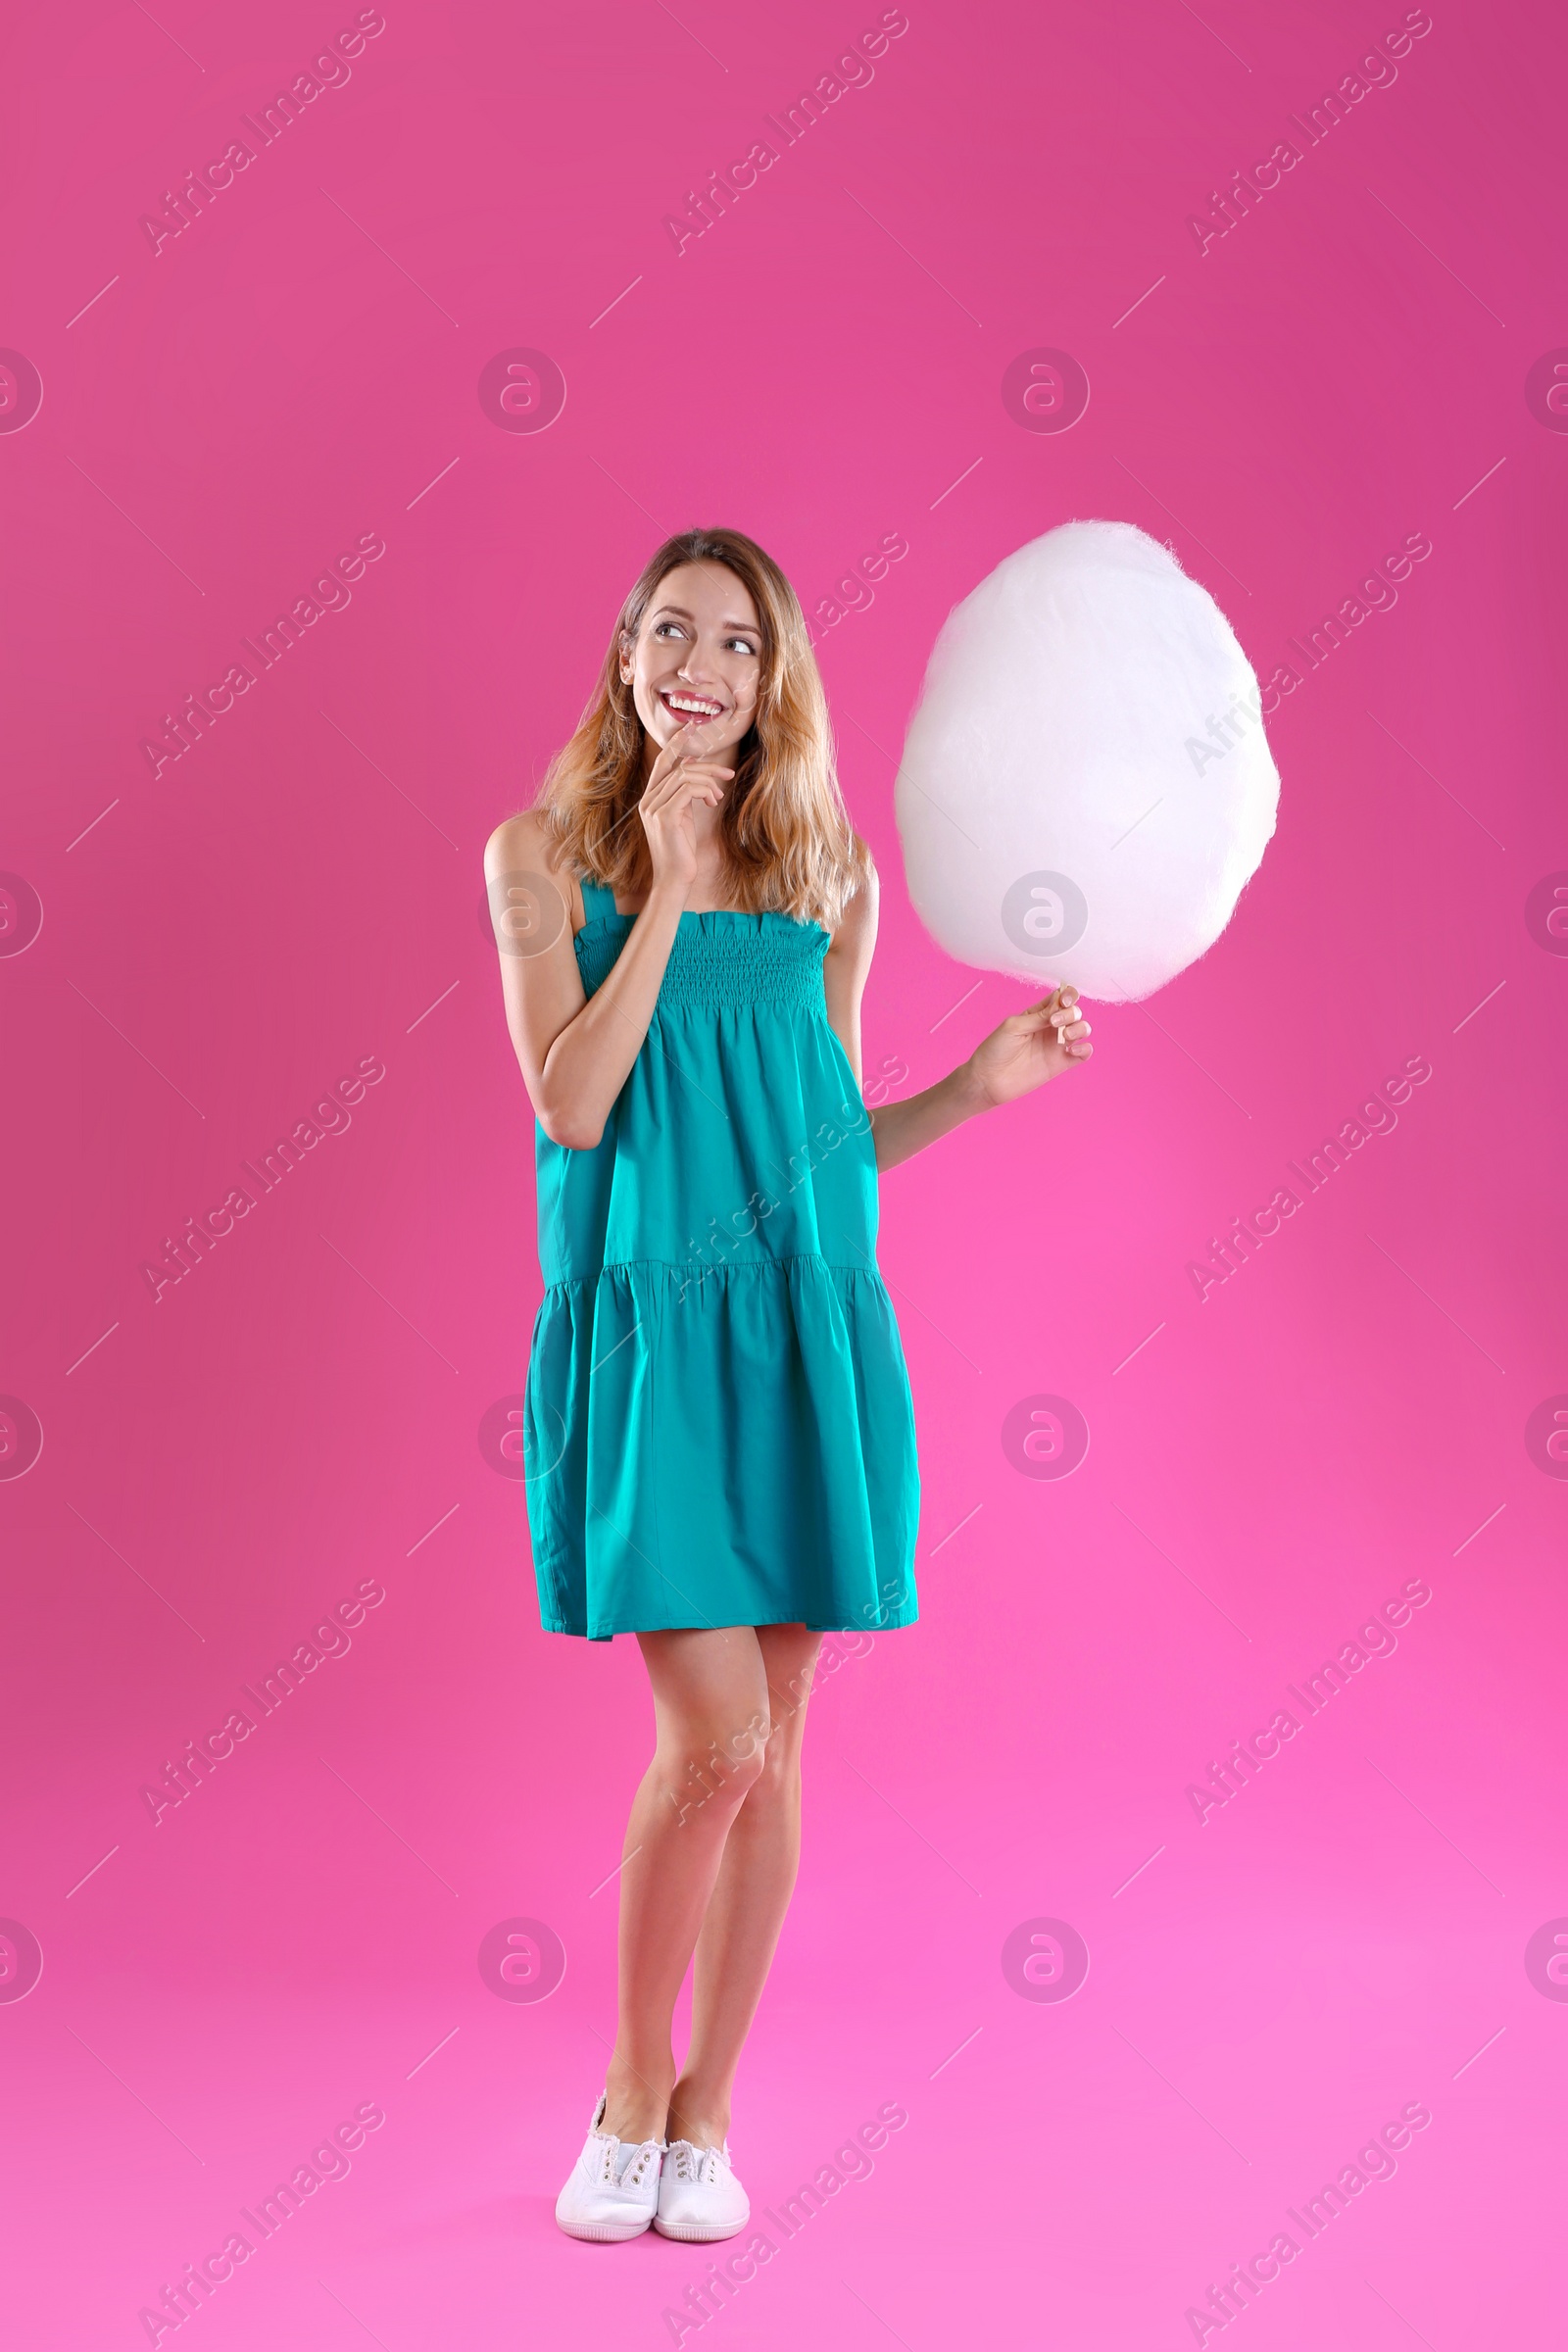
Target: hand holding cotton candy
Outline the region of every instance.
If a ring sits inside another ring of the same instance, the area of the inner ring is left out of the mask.
[[[908,729],[895,796],[910,902],[938,944],[959,960],[1049,986],[1065,982],[1103,1002],[1144,999],[1203,955],[1224,929],[1274,830],[1280,782],[1263,732],[1256,679],[1224,614],[1160,543],[1127,523],[1075,520],[1009,555],[949,616],[932,655],[921,699]]]

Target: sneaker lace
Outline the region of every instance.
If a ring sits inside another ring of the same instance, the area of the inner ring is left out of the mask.
[[[651,2164],[662,2153],[658,2142],[643,2142],[618,2184],[623,2187],[636,2189],[642,2186]],[[614,2136],[603,2136],[598,2179],[601,2185],[617,2185],[615,2165],[617,2151],[621,2143]]]

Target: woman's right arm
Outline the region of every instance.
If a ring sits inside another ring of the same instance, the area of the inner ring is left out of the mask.
[[[654,868],[650,893],[612,968],[590,999],[584,993],[573,946],[569,880],[557,869],[557,849],[537,812],[524,810],[497,827],[485,849],[485,878],[499,956],[509,1030],[533,1107],[548,1137],[569,1150],[593,1150],[646,1037],[695,869],[695,842],[689,809],[692,798],[722,799],[716,778],[733,772],[693,761],[668,761],[661,755],[640,805]]]

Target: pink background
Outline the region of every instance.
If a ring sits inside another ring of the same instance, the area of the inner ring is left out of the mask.
[[[813,607],[889,532],[910,551],[820,642],[849,802],[883,869],[885,925],[864,1014],[868,1089],[934,1080],[1026,993],[948,962],[908,913],[891,802],[900,740],[943,616],[1005,552],[1069,516],[1126,517],[1166,540],[1225,608],[1262,677],[1410,533],[1434,552],[1273,713],[1281,827],[1229,933],[1147,1006],[1097,1009],[1093,1069],[952,1139],[886,1181],[882,1254],[911,1362],[924,1478],[920,1618],[823,1684],[808,1744],[808,1861],[740,2090],[733,2144],[759,2214],[810,2179],[888,2101],[909,2121],[687,2344],[1158,2347],[1197,2340],[1187,2313],[1410,2103],[1433,2120],[1247,2310],[1251,2350],[1555,2341],[1566,2005],[1526,1943],[1567,1911],[1560,1779],[1563,1471],[1526,1427],[1562,1391],[1562,940],[1540,913],[1561,868],[1562,423],[1528,373],[1568,340],[1555,202],[1562,29],[1550,9],[1444,7],[1380,86],[1204,252],[1187,221],[1404,18],[1401,9],[917,7],[874,68],[679,256],[662,221],[880,18],[878,8],[393,6],[352,70],[156,254],[141,224],[358,12],[81,5],[10,36],[2,343],[40,373],[42,408],[0,443],[8,686],[2,867],[22,879],[4,945],[9,1189],[1,1390],[38,1417],[42,1455],[5,1481],[9,1836],[0,1909],[42,1946],[42,1979],[1,2009],[12,2339],[42,2352],[146,2342],[138,2314],[364,2102],[386,2122],[191,2322],[209,2349],[668,2342],[701,2250],[568,2243],[550,2213],[600,2084],[612,2005],[612,1867],[651,1725],[638,1656],[539,1632],[520,1485],[481,1454],[481,1418],[521,1385],[535,1304],[531,1123],[479,914],[481,846],[574,722],[623,589],[666,529],[723,521],[760,537]],[[143,1264],[365,1056],[385,1067],[338,1132],[155,1304]],[[1256,1256],[1200,1303],[1188,1264],[1412,1056],[1431,1078]],[[154,1824],[140,1790],[363,1582],[386,1597],[200,1790]],[[1243,1791],[1200,1823],[1187,1789],[1411,1579],[1432,1598]],[[351,594],[156,778],[141,743],[366,534],[385,543]],[[562,1939],[565,1979],[544,2002],[501,1999],[476,1965],[482,1936],[520,1916]],[[1008,366],[1041,346],[1072,355],[1092,392],[1070,431],[1026,430],[1001,397]],[[1073,1476],[1020,1476],[1002,1426],[1035,1395],[1070,1399],[1091,1437]],[[1022,1998],[1002,1948],[1036,1919],[1068,1922],[1091,1958],[1070,2000]],[[504,430],[480,372],[520,347],[561,368],[566,405],[545,432]],[[0,425],[24,416],[29,379],[10,361]]]

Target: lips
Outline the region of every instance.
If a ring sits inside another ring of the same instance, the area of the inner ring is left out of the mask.
[[[702,723],[723,715],[723,706],[710,698],[687,694],[678,690],[661,690],[660,698],[665,707],[680,723]]]

